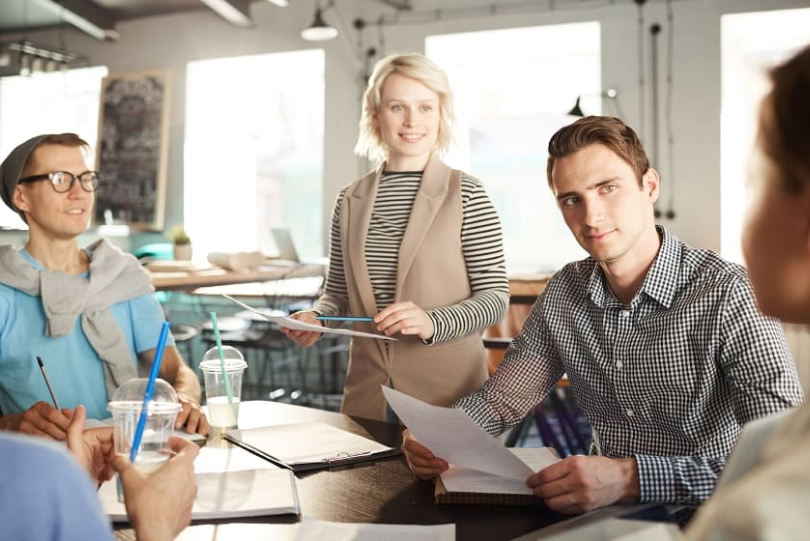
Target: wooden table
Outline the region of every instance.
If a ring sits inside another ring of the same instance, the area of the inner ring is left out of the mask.
[[[186,529],[178,539],[195,541],[269,539],[287,540],[294,537],[297,522],[304,516],[328,521],[403,524],[456,524],[456,538],[462,540],[507,540],[555,523],[567,518],[540,507],[475,506],[471,505],[435,505],[433,499],[433,484],[416,478],[409,470],[401,455],[378,462],[311,472],[297,476],[297,485],[301,506],[301,516],[265,517],[195,524]],[[392,446],[401,445],[401,427],[395,424],[350,417],[336,413],[274,402],[250,401],[241,404],[239,426],[245,428],[297,422],[322,421]],[[223,445],[231,447],[235,457],[247,452],[224,441],[211,439],[207,445]],[[131,529],[116,533],[121,539],[132,534]]]
[[[201,287],[256,283],[291,279],[315,277],[322,277],[324,273],[324,267],[320,265],[298,265],[291,266],[263,267],[255,270],[241,271],[232,271],[217,267],[203,268],[198,270],[171,272],[160,272],[150,271],[153,286],[157,291],[176,290],[191,291]]]
[[[545,288],[550,278],[549,274],[515,274],[509,276],[510,304],[515,304],[532,305],[536,299]]]

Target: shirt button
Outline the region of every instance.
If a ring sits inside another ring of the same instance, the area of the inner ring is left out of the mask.
[[[630,316],[630,311],[626,310],[621,310],[620,313],[621,317],[626,318]]]
[[[623,362],[621,360],[617,360],[616,363],[616,368],[620,369],[623,368]]]
[[[633,410],[629,409],[626,410],[626,415],[629,417],[633,417],[634,413]]]

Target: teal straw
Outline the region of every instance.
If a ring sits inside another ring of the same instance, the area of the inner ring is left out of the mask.
[[[229,402],[233,408],[234,402],[229,378],[228,377],[225,364],[224,354],[219,331],[216,317],[216,313],[212,311],[210,314],[215,339],[221,367],[223,379],[224,379],[225,387]]]

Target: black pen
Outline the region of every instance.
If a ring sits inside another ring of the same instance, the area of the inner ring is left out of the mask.
[[[56,409],[61,410],[60,406],[50,382],[43,362],[41,357],[37,356],[37,361],[49,392],[53,402]]]

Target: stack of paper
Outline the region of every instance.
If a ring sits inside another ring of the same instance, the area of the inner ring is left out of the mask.
[[[388,402],[400,419],[420,443],[432,451],[434,455],[452,464],[481,472],[523,481],[534,471],[478,425],[462,410],[435,406],[426,403],[390,388],[383,387],[383,392]]]
[[[435,497],[437,503],[469,503],[515,505],[530,505],[538,502],[531,491],[525,484],[525,478],[559,460],[548,448],[522,449],[508,449],[474,422],[463,410],[434,406],[387,387],[383,387],[383,392],[389,404],[418,441],[452,466],[437,481]]]
[[[447,471],[441,474],[436,486],[435,497],[436,503],[461,504],[516,505],[538,505],[543,501],[533,494],[533,490],[526,486],[525,481],[481,472],[457,466],[451,465]],[[559,461],[549,448],[511,448],[510,451],[529,467],[532,471],[536,472]]]

